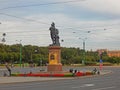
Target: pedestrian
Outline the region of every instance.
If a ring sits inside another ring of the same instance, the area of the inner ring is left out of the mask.
[[[98,69],[94,68],[93,73],[96,74],[97,70]]]
[[[9,76],[11,76],[11,70],[8,63],[7,64],[7,61],[5,65],[9,73]]]

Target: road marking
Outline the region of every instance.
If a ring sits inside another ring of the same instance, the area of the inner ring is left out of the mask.
[[[94,84],[85,84],[86,87],[94,86]]]
[[[96,85],[93,84],[84,84],[81,86],[72,87],[72,88],[76,88],[87,87],[91,87]]]
[[[103,90],[115,88],[117,87],[107,87],[103,88],[93,89],[94,90]]]

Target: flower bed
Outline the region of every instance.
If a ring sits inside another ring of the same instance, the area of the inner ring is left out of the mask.
[[[91,71],[87,72],[86,71],[85,75],[93,75],[93,72],[89,72]]]
[[[73,77],[74,76],[73,73],[66,73],[65,72],[64,77]]]
[[[77,71],[76,76],[85,76],[85,73],[83,72],[78,72]]]
[[[64,74],[52,74],[53,77],[64,77]]]
[[[77,76],[78,77],[83,76],[94,75],[93,72],[89,72],[91,71],[87,72],[83,72],[71,73],[30,73],[24,74],[14,73],[10,75],[13,76],[20,76],[33,77],[73,77]]]

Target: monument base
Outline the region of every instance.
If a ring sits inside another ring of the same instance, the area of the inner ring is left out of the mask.
[[[47,71],[50,72],[61,72],[62,70],[62,64],[58,64],[54,65],[49,64],[47,67]]]

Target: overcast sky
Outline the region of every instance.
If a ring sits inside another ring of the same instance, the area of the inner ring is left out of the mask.
[[[60,40],[61,46],[66,47],[77,47],[82,48],[82,45],[84,38],[86,43],[86,48],[87,50],[94,49],[92,50],[101,49],[120,50],[120,34],[119,36],[120,30],[120,0],[0,0],[0,23],[1,21],[0,28],[0,39],[2,39],[2,34],[6,32],[6,44],[14,44],[19,43],[20,40],[23,40],[20,42],[24,45],[28,45],[28,44],[40,46],[47,46],[52,43],[51,41],[49,28],[52,22],[55,22],[56,27],[59,31]],[[65,40],[62,43],[61,40]]]

